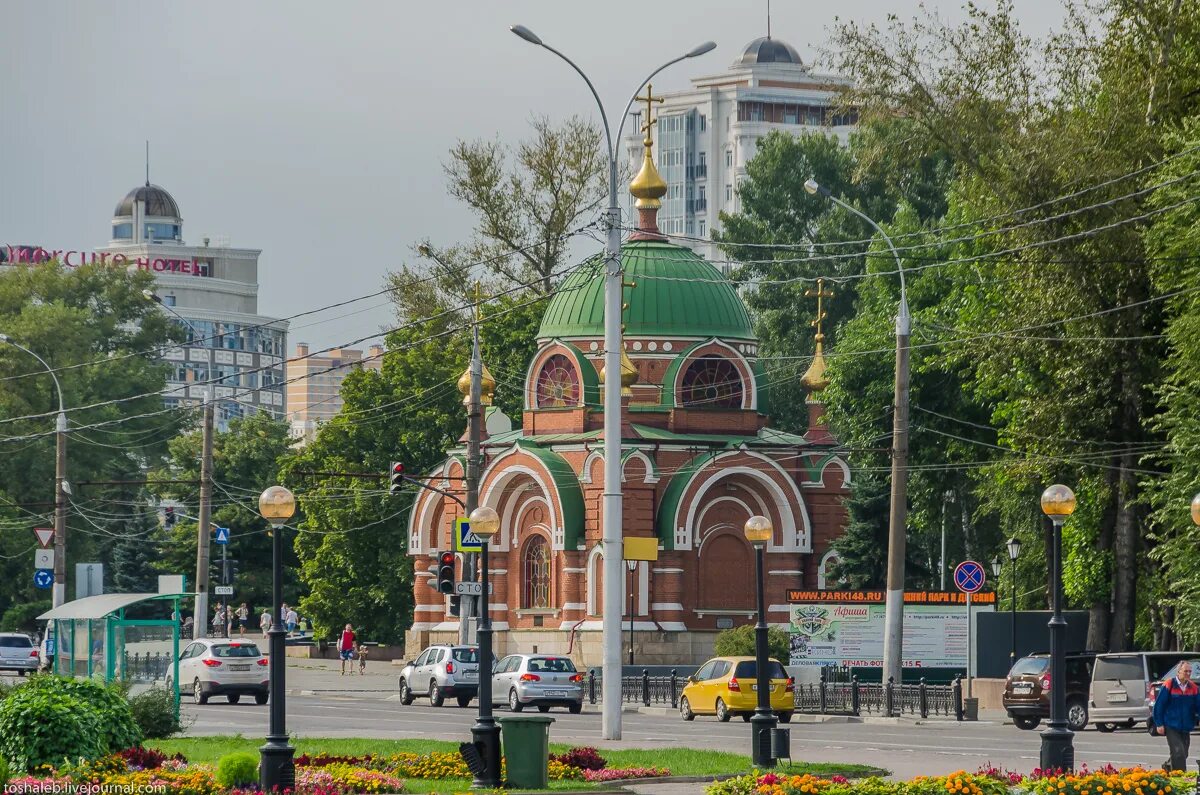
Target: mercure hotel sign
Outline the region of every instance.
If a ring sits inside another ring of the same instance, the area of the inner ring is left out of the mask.
[[[194,258],[144,257],[129,257],[122,253],[92,252],[70,249],[49,249],[39,246],[17,245],[5,245],[0,248],[0,264],[41,264],[56,260],[69,268],[87,264],[104,264],[121,267],[129,267],[161,273],[175,273],[205,277],[212,275],[210,262]]]

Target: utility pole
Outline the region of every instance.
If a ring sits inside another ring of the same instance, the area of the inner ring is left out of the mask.
[[[196,589],[195,612],[193,626],[193,640],[203,639],[209,616],[207,615],[210,554],[210,532],[212,477],[212,454],[214,415],[214,403],[212,399],[212,389],[210,385],[206,394],[203,418],[203,431],[198,518],[197,547]]]
[[[468,433],[465,490],[465,512],[467,516],[478,506],[480,471],[480,454],[482,431],[482,362],[479,335],[479,302],[480,288],[477,282],[476,292],[475,321],[473,325],[473,345],[469,369],[470,385],[467,397]],[[477,597],[471,596],[462,599],[460,604],[459,643],[465,645],[471,642],[469,631],[470,619],[476,615]],[[464,558],[464,581],[476,582],[476,553],[468,553]]]

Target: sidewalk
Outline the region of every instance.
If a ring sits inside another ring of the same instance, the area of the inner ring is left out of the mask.
[[[289,695],[318,695],[376,699],[392,696],[398,697],[398,672],[388,661],[367,661],[365,675],[358,674],[358,660],[351,661],[352,667],[348,664],[348,674],[341,675],[340,661],[315,659],[287,658],[287,689]]]

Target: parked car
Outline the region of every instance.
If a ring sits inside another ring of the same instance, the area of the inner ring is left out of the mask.
[[[436,645],[427,648],[413,661],[409,661],[401,671],[399,679],[399,693],[401,704],[410,705],[418,697],[428,697],[432,706],[441,707],[446,698],[455,698],[459,707],[467,707],[478,692],[479,651],[476,646]]]
[[[749,721],[757,706],[757,665],[754,657],[721,657],[709,660],[688,679],[679,699],[679,712],[683,720],[690,721],[697,715],[714,714],[719,721],[727,722],[733,714],[740,715],[744,721]],[[794,682],[779,661],[771,658],[769,665],[771,707],[782,723],[790,722],[794,709]]]
[[[493,700],[506,702],[512,711],[519,712],[526,706],[535,706],[542,712],[547,712],[552,706],[564,706],[573,714],[581,713],[583,698],[583,674],[578,672],[570,658],[548,655],[524,654],[513,654],[501,659],[493,676]]]
[[[1179,652],[1129,652],[1097,655],[1093,672],[1089,702],[1092,721],[1100,731],[1111,732],[1119,725],[1131,727],[1139,723],[1148,723],[1151,718],[1151,698],[1154,684],[1161,681],[1186,654]]]
[[[268,658],[262,655],[256,643],[218,638],[205,638],[191,643],[182,652],[179,659],[179,676],[181,693],[190,691],[196,704],[205,705],[212,696],[225,696],[230,704],[238,704],[242,695],[252,695],[258,705],[267,704],[269,696],[269,673]],[[169,673],[166,682],[168,689],[173,686]]]
[[[1050,659],[1048,654],[1033,654],[1017,660],[1008,674],[1003,695],[1003,706],[1018,728],[1028,731],[1036,728],[1042,719],[1050,717],[1050,698],[1051,692]],[[1072,731],[1082,731],[1088,724],[1088,696],[1095,657],[1095,653],[1075,653],[1066,655],[1066,694],[1067,722]]]
[[[29,636],[19,633],[0,633],[0,670],[8,670],[17,672],[21,676],[25,676],[27,672],[36,671],[40,663],[39,651]]]
[[[1150,716],[1147,721],[1147,729],[1149,733],[1153,734],[1155,729],[1153,718],[1153,712],[1156,699],[1159,691],[1163,685],[1174,677],[1179,667],[1184,661],[1180,661],[1174,665],[1161,677],[1157,680],[1151,683],[1150,690],[1150,695],[1148,701]],[[1190,664],[1194,677],[1200,674],[1200,659],[1190,659],[1185,661]]]

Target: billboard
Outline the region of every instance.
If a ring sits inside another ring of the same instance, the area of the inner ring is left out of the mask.
[[[789,591],[790,665],[806,666],[882,667],[885,614],[884,598],[881,592],[853,591]],[[921,592],[905,594],[902,664],[908,668],[966,668],[968,653],[968,624],[965,599],[960,593]],[[973,600],[972,611],[994,611],[994,593],[986,593]]]

